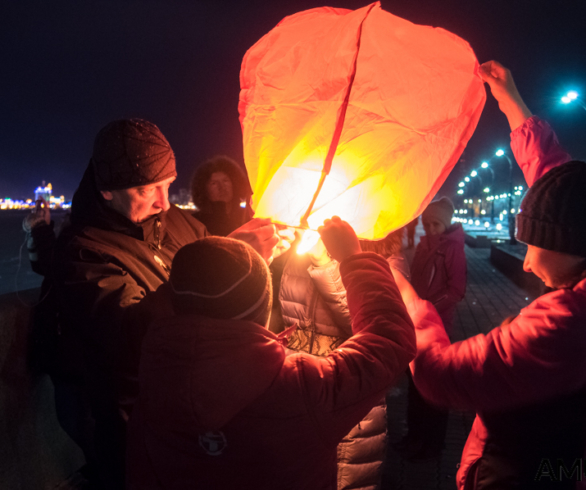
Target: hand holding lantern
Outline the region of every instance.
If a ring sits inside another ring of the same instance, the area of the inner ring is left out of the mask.
[[[358,238],[354,230],[347,222],[342,220],[338,216],[334,216],[330,219],[326,219],[323,226],[318,227],[318,231],[321,236],[324,245],[331,257],[340,262],[349,257],[362,251]]]

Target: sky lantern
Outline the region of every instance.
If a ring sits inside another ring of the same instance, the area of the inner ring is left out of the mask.
[[[355,11],[325,7],[304,11],[286,18],[248,50],[242,62],[239,110],[243,133],[244,155],[253,190],[253,206],[258,217],[271,217],[275,222],[315,230],[326,219],[336,214],[351,224],[361,238],[380,239],[404,225],[420,214],[437,192],[458,160],[478,122],[486,97],[482,81],[477,73],[478,61],[467,42],[443,29],[417,25],[386,12],[377,2]]]

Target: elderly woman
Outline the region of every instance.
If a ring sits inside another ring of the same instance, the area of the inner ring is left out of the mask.
[[[249,203],[252,192],[247,176],[243,167],[227,156],[217,156],[201,164],[197,169],[192,180],[192,199],[197,208],[193,216],[206,225],[208,231],[213,235],[226,236],[252,218],[253,213]]]

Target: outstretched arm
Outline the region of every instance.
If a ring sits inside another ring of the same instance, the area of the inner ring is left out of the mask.
[[[512,131],[511,136],[511,145],[515,158],[523,172],[528,185],[531,187],[536,180],[553,168],[571,160],[571,156],[561,147],[555,133],[549,124],[532,114],[522,99],[516,87],[510,70],[496,61],[490,61],[481,65],[480,74],[483,79],[490,87],[492,93],[509,122]]]
[[[506,115],[512,131],[519,127],[528,119],[533,115],[521,97],[517,89],[510,71],[497,61],[489,61],[480,65],[480,76],[490,87],[492,94],[497,101],[501,110]]]

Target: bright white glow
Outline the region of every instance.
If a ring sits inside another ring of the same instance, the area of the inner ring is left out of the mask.
[[[465,177],[465,182],[470,182],[470,178],[469,177]]]
[[[501,197],[497,195],[496,197],[495,195],[495,199],[499,199]]]
[[[461,189],[456,192],[461,195],[462,194],[465,192]]]
[[[307,229],[303,233],[301,240],[297,248],[297,254],[302,255],[309,251],[317,243],[320,238],[319,232],[313,230]]]
[[[488,168],[489,164],[487,162],[483,162],[481,165],[482,168],[484,169]]]
[[[490,226],[489,222],[484,222],[484,227],[488,229]]]
[[[485,210],[481,210],[481,215],[485,215],[486,213],[486,211]]]
[[[575,91],[569,91],[566,95],[566,97],[570,99],[570,100],[574,100],[578,98],[578,93]]]
[[[481,221],[477,220],[473,223],[477,226],[480,226],[480,222]]]
[[[481,199],[477,199],[479,200],[476,202],[481,203]]]
[[[487,186],[483,191],[483,192],[487,193],[491,191],[490,190]]]
[[[242,208],[246,208],[246,203],[247,205],[246,201],[241,201],[240,203],[240,207]]]
[[[564,96],[561,98],[561,102],[565,104],[568,104],[573,100],[568,97],[568,96]]]
[[[476,177],[478,175],[476,170],[473,170],[470,175],[472,177]]]
[[[460,182],[458,185],[460,186],[458,187],[464,187],[465,185],[465,183],[464,182]]]
[[[505,152],[502,149],[498,149],[495,154],[495,155],[500,157],[503,156]]]
[[[502,225],[499,223],[497,223],[496,228],[499,231],[503,230],[502,229]]]
[[[522,188],[524,187],[520,186],[517,188],[522,191],[524,189]]]
[[[464,203],[467,203],[469,201],[466,199],[465,198]]]
[[[507,213],[507,210],[503,210],[502,213],[504,215],[508,214]]]
[[[472,225],[473,224],[473,220],[471,219],[469,219],[468,222],[468,224]]]
[[[515,213],[515,208],[511,208],[510,212],[513,213]]]

